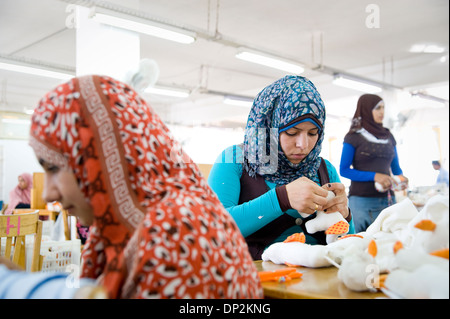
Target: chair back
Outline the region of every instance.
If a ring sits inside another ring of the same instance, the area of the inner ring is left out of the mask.
[[[3,204],[0,212],[0,215],[3,215],[6,210],[8,206],[8,204]]]
[[[34,235],[34,243],[30,270],[33,272],[41,270],[43,257],[41,258],[40,253],[42,234],[42,221],[39,220],[38,212],[29,213],[16,215],[0,215],[0,245],[2,246],[0,250],[0,255],[3,255],[14,263],[26,270],[26,235]]]
[[[34,172],[33,175],[33,186],[31,192],[31,197],[30,208],[35,209],[45,209],[46,205],[46,202],[42,196],[44,188],[44,173],[42,172]]]
[[[12,214],[16,215],[19,214],[25,214],[29,213],[38,212],[39,214],[39,216],[43,216],[49,219],[50,220],[56,221],[57,215],[58,217],[59,212],[45,209],[33,209],[23,208],[17,209],[17,208],[13,210]]]
[[[61,213],[64,230],[65,240],[70,240],[71,238],[71,231],[69,226],[68,215],[67,210],[62,210],[61,212],[53,211],[45,209],[14,209],[13,211],[13,215],[26,214],[34,212],[38,212],[39,216],[47,216],[49,220],[51,220],[56,221],[57,215],[58,217]]]

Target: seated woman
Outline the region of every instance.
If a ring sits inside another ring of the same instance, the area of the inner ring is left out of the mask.
[[[324,135],[325,115],[325,107],[315,86],[306,78],[298,76],[286,76],[263,89],[255,99],[249,115],[243,144],[230,147],[223,151],[212,168],[208,180],[211,187],[216,193],[222,203],[234,218],[246,240],[253,258],[259,260],[264,249],[273,243],[283,241],[292,234],[302,232],[306,234],[306,244],[326,244],[324,232],[309,234],[304,226],[307,220],[314,218],[316,211],[340,212],[345,219],[350,222],[349,234],[354,232],[353,222],[347,204],[346,192],[333,165],[319,156]],[[327,201],[328,191],[333,191],[336,197]],[[299,212],[311,215],[304,219]]]
[[[157,114],[127,85],[105,76],[83,76],[60,85],[46,95],[35,110],[32,117],[30,143],[45,172],[44,199],[49,202],[58,201],[71,214],[77,216],[82,224],[91,225],[86,245],[82,253],[81,277],[95,279],[97,284],[105,288],[109,298],[262,298],[262,291],[257,271],[243,238],[233,220],[204,180],[198,168],[186,154],[172,151],[181,149]]]
[[[31,174],[27,173],[23,173],[18,176],[18,185],[10,192],[9,197],[9,203],[7,208],[4,213],[8,215],[12,213],[14,209],[25,208],[30,208],[31,198],[31,191],[33,184],[33,179]]]

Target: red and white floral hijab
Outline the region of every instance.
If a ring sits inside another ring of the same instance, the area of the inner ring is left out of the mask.
[[[72,169],[85,196],[92,206],[95,218],[83,254],[82,277],[96,278],[108,291],[111,298],[252,298],[263,297],[257,273],[245,242],[235,223],[201,176],[197,167],[181,149],[159,117],[130,87],[109,77],[99,76],[83,76],[72,80],[55,88],[41,100],[32,117],[30,144],[39,158],[59,167]]]

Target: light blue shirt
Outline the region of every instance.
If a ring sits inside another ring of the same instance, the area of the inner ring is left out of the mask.
[[[0,264],[0,299],[72,299],[79,288],[90,285],[95,285],[95,281],[90,279],[79,279],[71,278],[69,274],[65,273],[56,273],[30,272],[10,270],[5,266]]]
[[[449,185],[449,175],[447,171],[441,167],[439,171],[439,174],[436,181],[436,184],[445,183],[448,187]]]

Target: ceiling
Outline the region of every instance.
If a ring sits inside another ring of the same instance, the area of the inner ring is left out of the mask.
[[[449,41],[449,0],[376,0],[376,8],[379,13],[379,24],[372,28],[368,19],[374,16],[368,1],[354,0],[317,0],[313,1],[295,0],[169,0],[99,1],[25,0],[0,0],[0,60],[14,60],[47,66],[76,73],[76,28],[70,26],[67,20],[70,14],[69,5],[73,3],[89,7],[94,5],[123,10],[128,9],[146,18],[197,32],[197,40],[192,44],[180,44],[144,35],[140,35],[140,57],[156,60],[160,71],[157,84],[190,89],[191,95],[187,98],[163,98],[152,95],[144,96],[164,120],[172,124],[236,127],[245,126],[249,108],[223,104],[223,96],[210,93],[219,92],[254,97],[262,88],[283,76],[284,72],[240,60],[235,57],[237,47],[246,46],[302,63],[305,67],[304,75],[316,84],[325,102],[334,106],[328,112],[337,116],[352,117],[355,105],[346,106],[335,103],[362,93],[332,85],[333,72],[338,70],[372,80],[406,91],[419,90],[432,92],[432,87],[448,87],[449,75],[448,59]],[[0,69],[0,110],[22,112],[35,106],[40,97],[62,81]],[[441,53],[413,53],[408,51],[415,44],[430,44],[445,48]],[[448,100],[448,94],[442,97]]]

